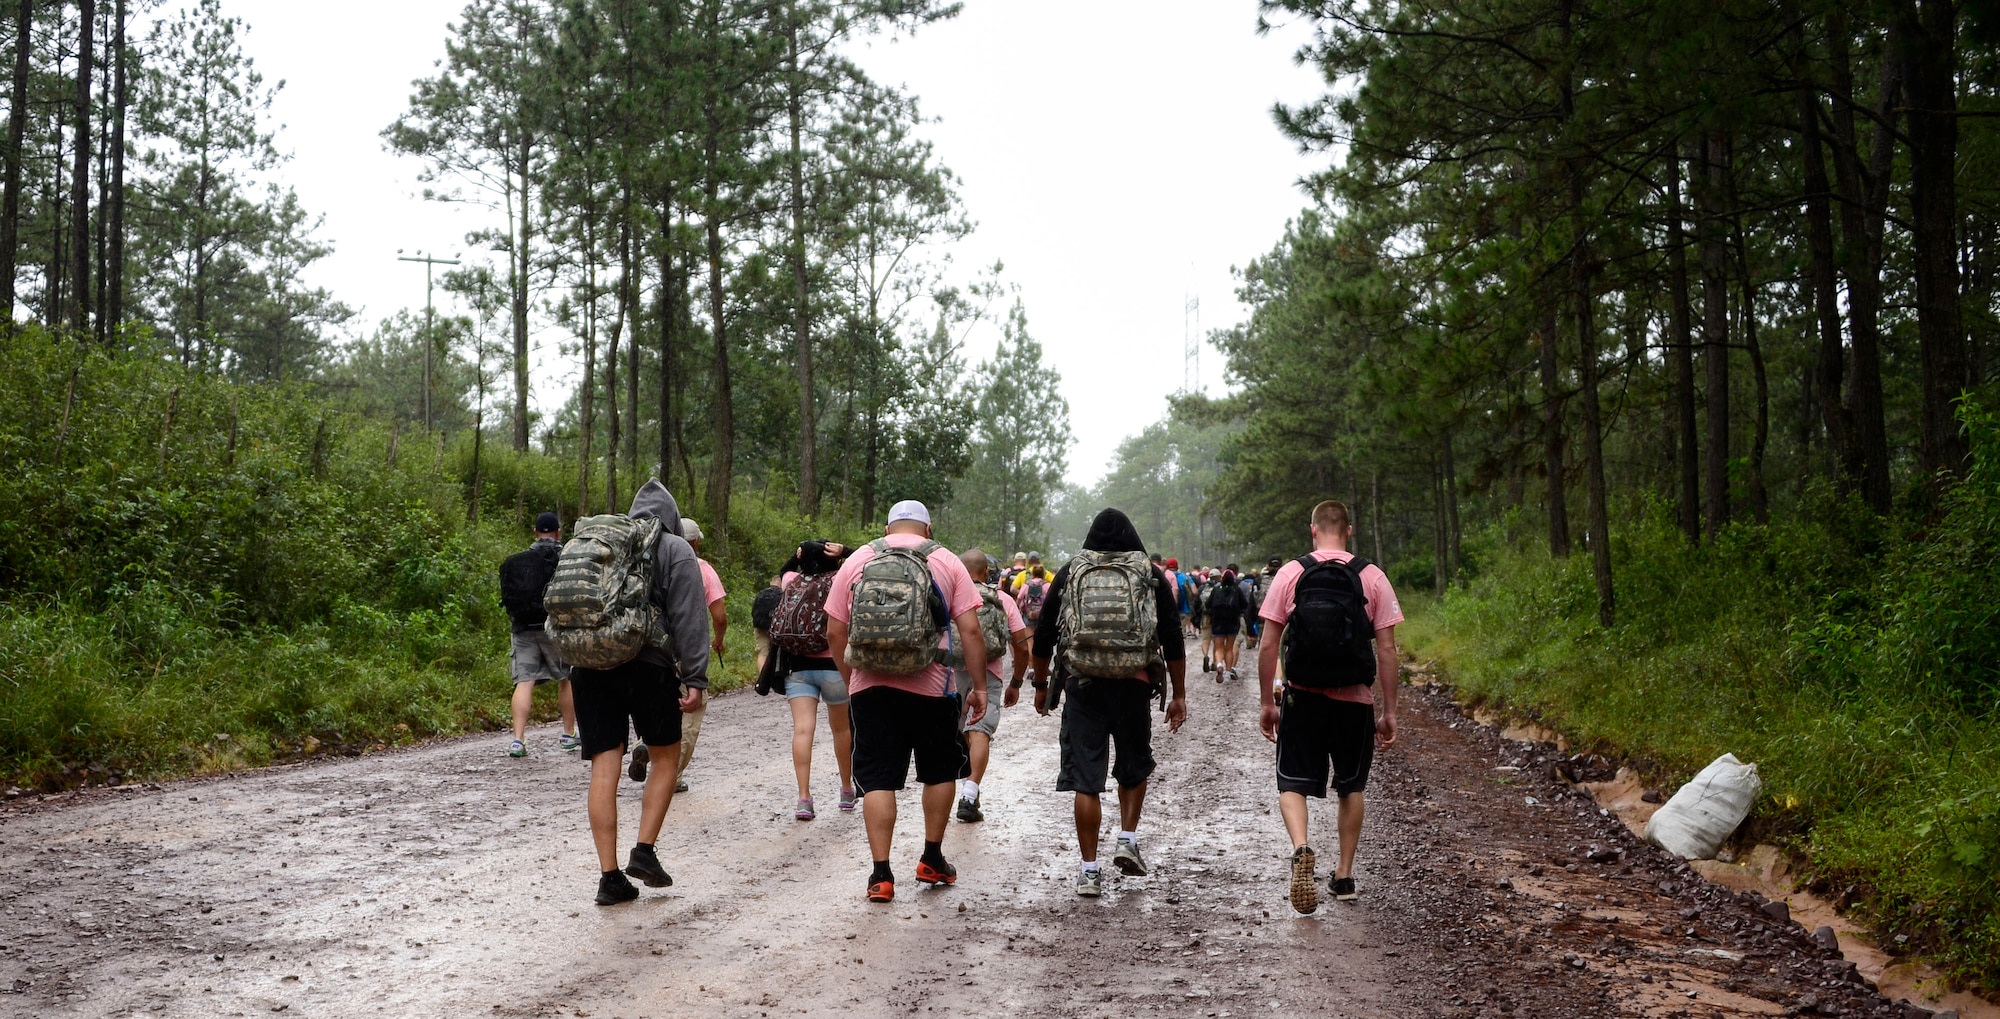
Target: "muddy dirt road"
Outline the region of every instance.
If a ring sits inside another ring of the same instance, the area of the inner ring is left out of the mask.
[[[1876,999],[1841,960],[1745,898],[1716,889],[1650,848],[1547,770],[1554,748],[1506,740],[1458,715],[1443,692],[1406,686],[1399,744],[1377,759],[1356,900],[1297,917],[1286,902],[1286,840],[1274,809],[1271,748],[1255,731],[1256,688],[1247,668],[1240,682],[1191,677],[1188,727],[1155,740],[1160,766],[1140,836],[1154,871],[1148,878],[1109,877],[1102,900],[1076,899],[1068,796],[1054,793],[1056,721],[1020,707],[1005,714],[984,794],[986,822],[952,825],[944,849],[962,872],[957,888],[923,891],[908,878],[921,845],[914,794],[906,792],[894,861],[906,884],[889,906],[862,901],[868,861],[859,817],[827,809],[812,823],[793,820],[788,718],[779,702],[741,692],[713,702],[686,793],[676,797],[658,848],[676,884],[618,908],[594,907],[595,867],[584,820],[585,769],[546,726],[533,732],[529,759],[509,760],[499,734],[213,780],[11,803],[0,809],[0,848],[9,864],[0,897],[0,1016],[560,1016],[1016,1015],[1692,1017],[1797,1014],[1905,1016],[1905,1007]],[[821,804],[835,800],[831,753],[823,731],[815,771]],[[1324,868],[1333,860],[1332,810],[1316,809],[1313,836]],[[639,804],[629,787],[622,796],[626,849]]]

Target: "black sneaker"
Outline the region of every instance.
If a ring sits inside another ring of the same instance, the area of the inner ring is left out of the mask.
[[[602,906],[614,905],[637,899],[639,890],[619,870],[602,873],[595,899],[596,904]]]
[[[624,873],[640,880],[650,887],[668,887],[672,885],[672,880],[661,864],[653,848],[636,844],[630,854]]]
[[[1341,901],[1352,901],[1358,898],[1355,881],[1352,877],[1341,878],[1335,877],[1329,880],[1329,890],[1335,899]]]
[[[647,776],[649,761],[649,751],[645,743],[637,743],[631,751],[632,758],[628,770],[628,776],[635,782],[643,782]]]
[[[983,821],[983,812],[980,807],[978,797],[970,798],[960,798],[957,803],[956,816],[959,821],[967,823]]]
[[[1206,655],[1203,659],[1202,671],[1205,673],[1212,671],[1212,664],[1210,659]]]

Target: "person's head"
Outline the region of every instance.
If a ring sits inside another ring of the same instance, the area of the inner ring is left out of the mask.
[[[919,534],[927,538],[931,536],[931,518],[927,507],[918,500],[903,500],[895,504],[890,508],[885,529],[885,534],[908,533]]]
[[[680,520],[681,528],[681,535],[698,553],[704,536],[700,527],[694,519],[683,516]]]
[[[1162,556],[1157,553],[1152,553],[1149,557],[1149,561],[1155,566],[1162,566]]]
[[[560,533],[560,520],[557,514],[553,512],[542,512],[536,518],[534,524],[534,533],[537,538],[558,538]]]
[[[1267,572],[1274,573],[1281,567],[1282,561],[1280,557],[1274,556],[1269,558],[1266,565]]]
[[[1220,580],[1224,584],[1231,584],[1236,582],[1237,576],[1233,569],[1225,569]]]
[[[1040,570],[1043,565],[1043,559],[1042,554],[1038,551],[1034,551],[1029,553],[1027,561],[1029,570]]]
[[[1028,567],[1030,562],[1029,556],[1026,552],[1018,551],[1013,555],[1013,564],[1016,569],[1023,569]]]
[[[1171,558],[1166,559],[1164,564],[1167,569],[1172,570],[1178,570],[1179,566],[1177,558]]]
[[[984,551],[977,548],[972,548],[961,554],[960,558],[972,580],[977,583],[983,583],[987,580],[991,566],[990,559]]]
[[[1237,563],[1231,562],[1225,568],[1225,574],[1232,575],[1240,573],[1240,568]]]
[[[1326,500],[1317,504],[1312,511],[1310,529],[1316,545],[1323,542],[1332,543],[1341,550],[1345,550],[1351,538],[1353,529],[1348,507],[1342,502],[1335,500]]]
[[[1143,543],[1127,515],[1115,508],[1105,508],[1099,512],[1093,520],[1081,544],[1082,549],[1104,552],[1145,552]],[[1156,565],[1159,557],[1155,555],[1150,557]]]

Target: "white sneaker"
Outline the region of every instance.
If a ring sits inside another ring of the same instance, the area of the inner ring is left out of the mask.
[[[1075,883],[1076,895],[1084,897],[1097,897],[1101,896],[1103,884],[1102,871],[1099,867],[1080,871]]]
[[[1145,876],[1148,870],[1136,842],[1121,836],[1116,841],[1112,862],[1126,876]]]

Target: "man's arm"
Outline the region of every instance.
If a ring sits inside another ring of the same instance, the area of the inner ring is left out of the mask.
[[[987,661],[983,634],[976,609],[961,613],[953,619],[962,645],[966,673],[974,678],[966,697],[967,723],[980,721],[987,709],[985,683],[979,679],[987,674]]]
[[[844,682],[851,685],[852,670],[845,659],[845,649],[849,633],[849,625],[847,621],[828,616],[826,622],[826,636],[828,643],[828,656],[832,659]]]
[[[1260,640],[1258,654],[1258,666],[1261,710],[1260,715],[1260,730],[1269,741],[1276,742],[1280,711],[1274,696],[1274,684],[1279,668],[1279,653],[1286,624],[1266,619],[1264,623],[1266,628]]]
[[[1375,631],[1375,646],[1377,669],[1376,689],[1381,693],[1381,714],[1376,723],[1376,729],[1383,748],[1394,744],[1396,737],[1396,710],[1398,697],[1399,661],[1393,626]]]
[[[1023,684],[1030,658],[1033,630],[1025,626],[1012,633],[1010,637],[1012,650],[1012,677],[1005,694],[1003,703],[1005,707],[1013,707],[1019,702],[1019,691]]]
[[[718,656],[724,652],[725,638],[728,622],[723,598],[718,598],[708,604],[708,611],[711,623],[712,635],[711,651]]]

